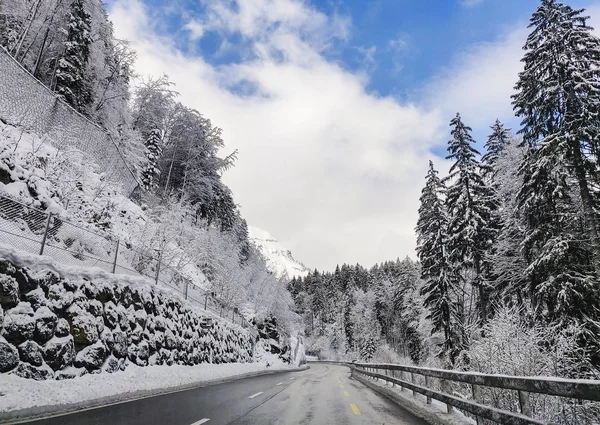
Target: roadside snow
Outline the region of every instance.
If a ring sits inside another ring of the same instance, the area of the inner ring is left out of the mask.
[[[26,379],[13,375],[3,375],[0,381],[0,413],[9,412],[37,407],[63,405],[86,402],[116,396],[120,399],[134,398],[136,393],[175,389],[182,387],[201,386],[216,381],[249,373],[278,370],[294,370],[298,368],[281,363],[275,357],[269,360],[270,365],[267,369],[266,362],[256,363],[203,364],[195,366],[158,366],[140,367],[130,364],[126,370],[122,372],[95,374],[73,379],[57,381],[53,380],[39,381]]]

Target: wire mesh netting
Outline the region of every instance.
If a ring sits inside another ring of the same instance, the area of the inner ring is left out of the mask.
[[[217,299],[213,293],[208,293],[193,283],[176,269],[162,262],[160,251],[149,247],[136,246],[122,241],[112,235],[95,231],[70,222],[63,218],[37,209],[10,197],[0,194],[0,242],[30,253],[49,256],[64,265],[84,267],[96,267],[111,273],[144,276],[150,279],[156,284],[170,289],[215,317],[220,317],[247,329],[256,336],[256,331],[239,313],[236,309]]]

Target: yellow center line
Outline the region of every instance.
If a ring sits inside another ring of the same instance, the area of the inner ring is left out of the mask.
[[[344,386],[342,385],[339,386],[341,387],[339,388],[344,389]]]
[[[349,395],[348,391],[344,391],[344,395],[347,397],[349,397]]]
[[[361,414],[359,409],[358,408],[355,404],[350,404],[350,406],[352,410],[355,415],[359,415]]]

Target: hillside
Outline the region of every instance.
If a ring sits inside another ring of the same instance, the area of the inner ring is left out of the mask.
[[[285,273],[289,278],[296,277],[304,277],[311,271],[304,265],[295,259],[290,251],[266,231],[255,227],[249,226],[249,239],[255,245],[266,260],[268,269],[278,277],[282,277]]]

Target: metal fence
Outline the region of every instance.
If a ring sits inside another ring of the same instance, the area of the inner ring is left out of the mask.
[[[39,210],[10,197],[0,194],[0,241],[21,250],[36,254],[50,256],[62,264],[76,266],[97,267],[112,273],[136,275],[141,275],[153,280],[155,284],[169,288],[216,317],[220,317],[245,328],[256,337],[257,331],[239,313],[238,309],[219,300],[214,293],[208,293],[193,283],[173,267],[161,261],[161,253],[150,248],[137,247],[109,234],[85,228],[56,215]]]
[[[403,390],[411,390],[413,396],[422,395],[426,404],[431,404],[433,399],[446,404],[448,414],[454,407],[475,418],[478,425],[490,423],[496,423],[512,425],[547,425],[557,423],[592,425],[597,424],[600,417],[600,380],[566,379],[547,377],[525,377],[497,375],[390,364],[344,363],[351,367],[353,373],[387,382],[398,386]],[[560,408],[557,417],[547,417],[548,406],[552,403],[551,397]]]
[[[138,183],[135,174],[130,170],[117,145],[107,131],[78,112],[58,97],[17,62],[4,48],[0,46],[0,73],[2,77],[0,87],[0,119],[10,124],[18,126],[50,139],[53,146],[59,148],[74,147],[90,156],[96,163],[101,164],[109,180],[122,186],[127,193],[131,193]]]

